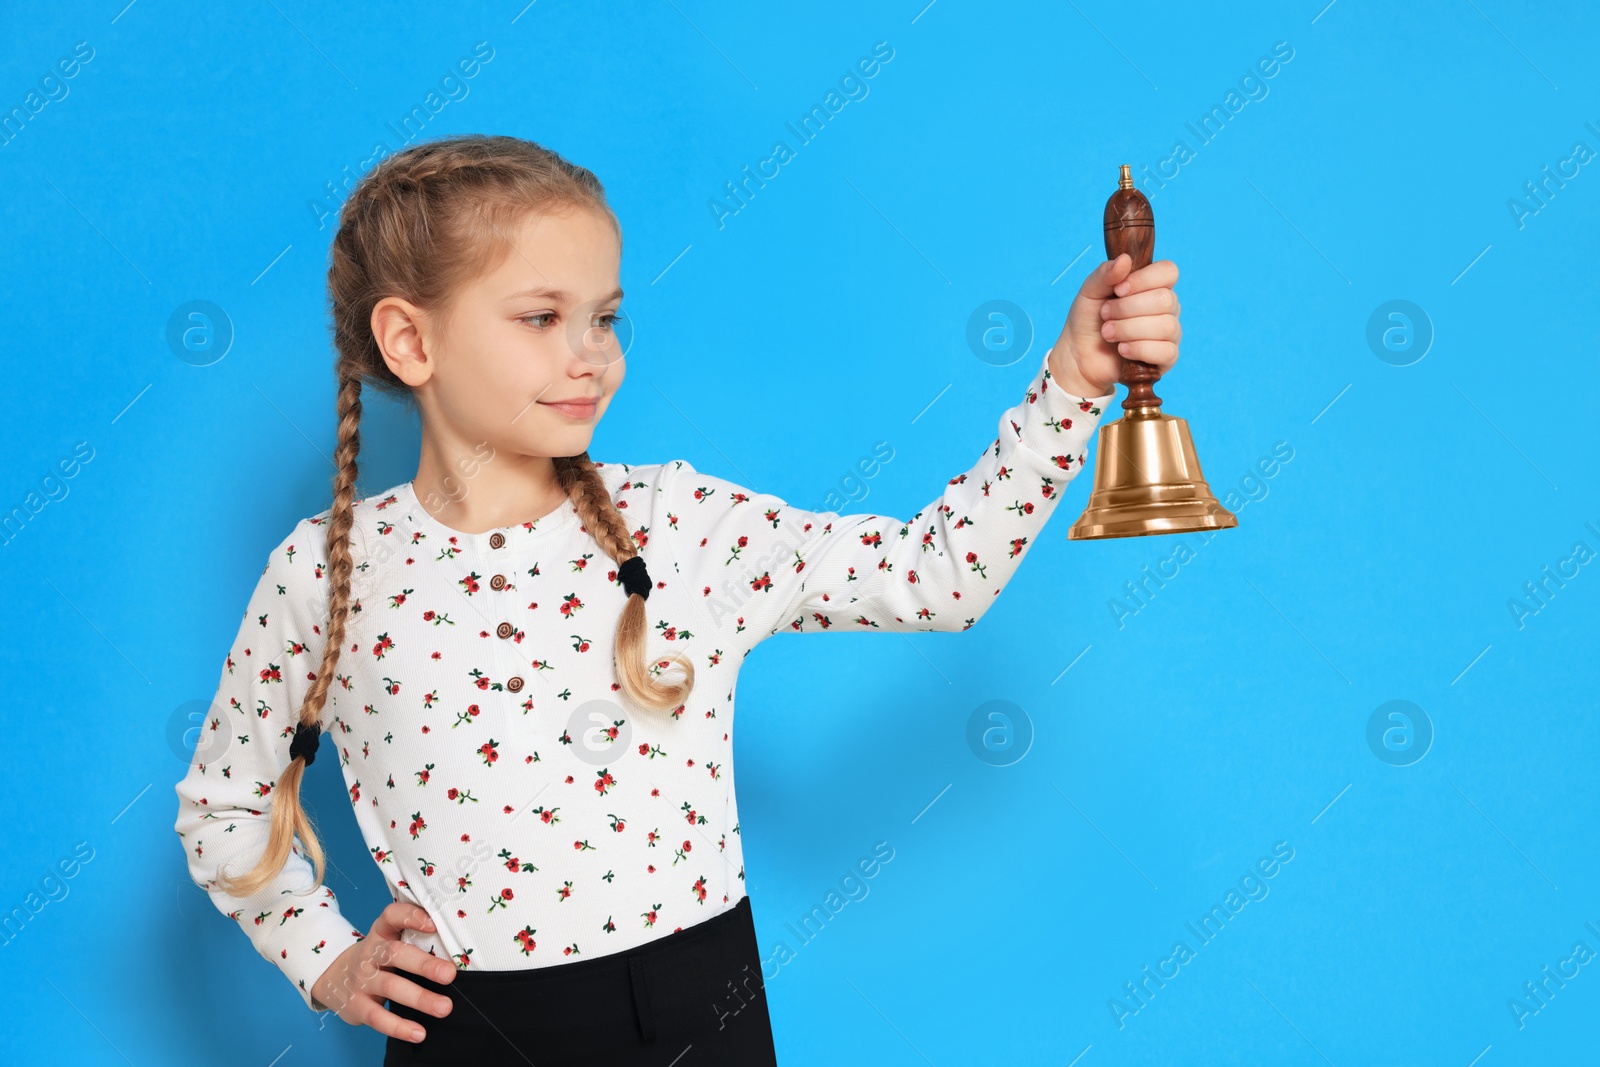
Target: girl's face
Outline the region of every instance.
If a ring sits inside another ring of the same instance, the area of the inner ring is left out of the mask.
[[[496,454],[555,457],[576,455],[588,449],[594,430],[625,375],[620,343],[610,326],[621,302],[619,241],[610,219],[588,208],[568,208],[558,214],[531,214],[510,234],[513,248],[499,266],[465,284],[444,316],[428,313],[397,297],[384,298],[373,311],[373,329],[391,369],[414,390],[427,434],[448,453],[463,455],[492,445]]]

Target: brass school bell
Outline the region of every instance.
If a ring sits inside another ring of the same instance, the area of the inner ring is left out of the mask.
[[[1069,540],[1112,538],[1233,528],[1238,518],[1218,503],[1207,485],[1185,419],[1161,413],[1161,400],[1152,390],[1162,371],[1151,365],[1124,358],[1119,383],[1129,386],[1122,417],[1099,428],[1094,486],[1084,513],[1068,531]],[[1150,201],[1134,186],[1129,165],[1121,165],[1119,185],[1106,204],[1104,219],[1105,246],[1108,260],[1126,251],[1132,258],[1134,271],[1152,262],[1154,230]]]

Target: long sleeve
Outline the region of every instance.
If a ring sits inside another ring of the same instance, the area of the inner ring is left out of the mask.
[[[238,876],[250,870],[262,855],[269,831],[273,787],[290,760],[289,750],[302,701],[321,662],[328,592],[325,525],[315,517],[302,520],[270,555],[222,669],[221,679],[186,775],[175,787],[180,802],[175,827],[185,850],[190,878],[206,891],[218,909],[238,923],[261,955],[273,962],[294,985],[310,1010],[323,1010],[310,996],[311,987],[346,946],[365,937],[343,917],[332,889],[316,884],[314,867],[301,851],[298,837],[282,872],[254,896],[232,897],[214,883],[220,870]]]
[[[661,481],[667,512],[666,535],[681,577],[703,601],[720,633],[750,646],[778,632],[867,631],[963,631],[976,623],[1016,570],[1058,503],[1068,482],[1083,468],[1087,446],[1104,409],[1117,394],[1086,398],[1069,394],[1056,385],[1048,369],[1048,351],[1022,399],[999,417],[997,437],[969,470],[950,479],[942,494],[907,520],[881,515],[806,511],[770,494],[754,492],[680,462]]]

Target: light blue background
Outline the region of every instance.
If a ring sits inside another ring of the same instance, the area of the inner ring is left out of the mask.
[[[550,146],[599,174],[625,227],[624,306],[639,328],[627,381],[590,450],[597,458],[647,463],[675,458],[812,507],[882,440],[896,453],[845,509],[909,516],[975,460],[1031,376],[1101,248],[1100,215],[1121,163],[1156,166],[1182,138],[1195,153],[1153,197],[1158,255],[1181,266],[1182,358],[1158,391],[1189,425],[1212,487],[1252,490],[1238,517],[1119,628],[1109,603],[1175,548],[1175,538],[1067,542],[1093,480],[1092,460],[1006,593],[971,633],[772,639],[744,666],[736,758],[750,891],[764,952],[786,936],[798,953],[768,984],[783,1064],[1544,1064],[1592,1059],[1600,1030],[1600,962],[1590,962],[1519,1028],[1508,1002],[1581,941],[1600,953],[1595,646],[1600,565],[1590,561],[1519,627],[1507,603],[1582,542],[1600,551],[1595,302],[1600,164],[1589,162],[1520,226],[1508,202],[1581,141],[1600,152],[1599,18],[1591,4],[1450,0],[1405,4],[826,3],[788,10],[704,2],[366,5],[366,14],[293,0],[213,8],[113,3],[37,8],[0,35],[0,108],[12,109],[82,40],[95,56],[0,152],[7,407],[0,511],[54,484],[55,498],[3,546],[9,748],[0,908],[18,907],[79,841],[94,855],[0,953],[13,1061],[87,1064],[378,1063],[380,1035],[316,1015],[187,880],[172,824],[183,761],[168,732],[187,701],[207,700],[265,554],[296,520],[328,506],[334,412],[319,196],[351,174],[479,40],[495,55],[422,133],[512,133]],[[720,229],[708,204],[880,42],[895,52],[856,99]],[[387,900],[330,764],[306,788],[342,872],[330,883],[363,928]],[[363,427],[363,493],[413,474],[418,434],[399,408],[372,400]],[[196,298],[220,304],[237,334],[220,363],[191,367],[166,346],[168,316]],[[1021,361],[997,368],[967,347],[968,316],[995,298],[1026,308],[1034,337]],[[1368,316],[1392,298],[1423,307],[1436,336],[1424,359],[1395,367],[1367,345]],[[991,699],[1023,708],[1035,737],[1020,762],[992,767],[967,746],[967,719]],[[1435,735],[1419,763],[1393,767],[1367,745],[1368,718],[1394,698],[1420,705]],[[809,945],[786,931],[882,840],[895,856]],[[1280,841],[1295,854],[1210,945],[1186,931]],[[1188,129],[1282,40],[1294,54],[1208,145]],[[1182,938],[1196,956],[1119,1028],[1108,1002]],[[46,477],[81,441],[94,457],[61,486]],[[1247,480],[1279,441],[1294,452],[1268,479]]]

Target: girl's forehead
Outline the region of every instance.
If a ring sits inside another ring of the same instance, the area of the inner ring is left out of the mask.
[[[620,246],[610,222],[589,210],[572,210],[559,214],[536,214],[526,217],[521,224],[505,234],[511,247],[499,266],[476,281],[494,299],[514,299],[531,294],[574,302],[610,299],[619,294]]]

